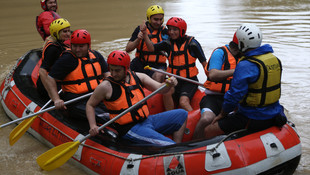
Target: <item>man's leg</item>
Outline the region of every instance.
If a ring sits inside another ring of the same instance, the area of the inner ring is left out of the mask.
[[[198,85],[185,81],[180,81],[176,88],[177,95],[179,96],[179,106],[187,111],[192,111],[193,109],[190,103],[192,98],[195,94],[198,88]]]
[[[174,88],[172,88],[165,94],[163,94],[163,100],[164,106],[166,111],[173,110],[175,108],[174,101],[172,95],[174,92]]]
[[[176,110],[167,111],[162,113],[156,114],[151,117],[154,128],[156,131],[165,135],[170,134],[172,134],[173,138],[173,140],[177,143],[181,143],[181,142],[183,138],[186,126],[188,113],[185,110],[181,109],[174,109]]]
[[[179,137],[175,138],[178,142],[181,142],[184,132],[185,128],[182,128],[186,120],[188,115],[186,111],[182,109],[173,110],[151,115],[144,121],[135,125],[135,126],[131,128],[123,138],[139,143],[150,143],[163,146],[168,145],[174,144],[176,142],[163,135],[175,134],[173,133],[177,132]]]
[[[181,143],[183,138],[186,127],[187,122],[187,118],[185,121],[178,131],[174,132],[172,138],[173,136],[173,140],[177,143]]]
[[[186,96],[181,96],[179,102],[180,107],[183,109],[184,109],[189,112],[190,111],[194,110],[193,109],[190,104],[190,98]]]
[[[206,127],[204,131],[204,135],[206,139],[210,139],[214,137],[219,135],[228,134],[241,129],[245,129],[247,126],[249,122],[249,118],[248,118],[241,114],[237,112],[237,113],[230,114],[224,117],[213,124],[210,125]]]
[[[204,130],[206,126],[210,125],[213,120],[216,116],[211,110],[210,110],[203,112],[200,118],[200,119],[197,124],[193,135],[193,140],[198,139],[200,139],[204,137]]]
[[[223,95],[212,95],[208,94],[202,98],[200,102],[201,117],[199,121],[196,126],[193,137],[193,139],[199,139],[204,138],[204,128],[211,124],[215,117],[219,114],[221,110],[224,97]]]
[[[218,122],[215,123],[208,126],[204,129],[204,135],[205,139],[210,139],[216,136],[222,135],[225,134],[219,126]]]

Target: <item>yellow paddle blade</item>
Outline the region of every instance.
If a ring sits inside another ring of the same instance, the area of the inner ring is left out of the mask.
[[[12,130],[9,136],[9,142],[11,146],[15,144],[24,134],[29,128],[37,117],[38,116],[35,116],[24,120]]]
[[[80,141],[77,141],[73,142],[68,142],[53,148],[46,152],[42,154],[36,159],[39,166],[43,169],[49,171],[53,170],[59,167],[65,163],[74,155],[78,148],[80,144]]]

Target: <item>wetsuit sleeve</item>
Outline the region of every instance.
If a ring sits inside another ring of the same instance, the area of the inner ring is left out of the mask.
[[[200,62],[201,63],[206,61],[206,58],[202,48],[200,44],[196,39],[192,39],[192,40],[189,45],[189,51],[191,55],[192,56],[196,58],[198,58],[198,59]]]
[[[62,80],[71,72],[78,66],[78,62],[77,58],[74,58],[71,54],[67,53],[64,53],[55,63],[52,67],[50,73],[49,71],[49,76],[50,76],[57,80]]]
[[[54,45],[51,45],[47,47],[44,53],[44,58],[42,62],[41,68],[45,69],[48,73],[55,62],[60,56],[62,52],[62,50],[58,47]]]
[[[248,86],[249,84],[254,82],[258,79],[259,75],[259,69],[257,65],[248,61],[244,60],[245,61],[240,61],[237,65],[233,75],[234,79],[233,77],[230,88],[225,94],[224,97],[224,101],[222,107],[224,111],[228,113],[232,111],[236,108],[239,103],[247,93],[248,91]]]
[[[140,29],[139,25],[134,31],[132,34],[131,39],[130,37],[129,41],[135,41],[137,39]]]
[[[209,70],[214,69],[221,70],[223,64],[225,60],[224,53],[225,52],[221,49],[216,49],[212,54],[209,61],[209,67],[208,71],[211,71]]]
[[[169,40],[168,38],[168,40],[164,40],[158,43],[154,44],[154,51],[157,52],[164,51],[169,54],[171,49],[171,44]]]
[[[48,35],[50,35],[49,27],[51,23],[52,21],[53,23],[54,18],[52,14],[49,12],[43,12],[42,15],[42,21],[44,32]]]

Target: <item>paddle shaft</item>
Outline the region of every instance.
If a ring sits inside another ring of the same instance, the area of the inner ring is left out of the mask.
[[[112,123],[116,120],[118,119],[135,108],[136,107],[140,105],[156,94],[158,93],[168,85],[166,84],[162,86],[161,87],[154,91],[146,97],[141,100],[132,106],[128,108],[121,113],[117,116],[115,118],[111,119],[107,122],[98,128],[98,131],[102,130],[104,128]],[[80,139],[80,143],[81,143],[87,139],[91,137],[91,135],[89,134],[84,137],[85,138]]]
[[[11,146],[15,144],[24,134],[30,127],[34,121],[37,117],[37,115],[35,116],[24,120],[14,128],[11,132],[9,136],[9,142]],[[50,99],[38,112],[42,111],[44,109],[49,105],[52,100]],[[59,95],[62,91],[62,89],[58,91],[58,93]]]
[[[55,109],[55,106],[53,106],[48,108],[47,108],[38,112],[25,116],[9,122],[4,124],[0,126],[0,128],[4,127],[17,122],[21,121],[34,116],[47,112]],[[64,105],[70,104],[77,101],[81,99],[83,99],[92,95],[94,93],[92,92],[87,94],[86,94],[76,98],[69,100],[63,103],[66,104]]]
[[[179,79],[193,83],[203,87],[203,83],[201,83],[197,81],[193,80],[177,75],[170,73],[167,72],[162,70],[147,66],[144,68],[147,69],[157,72],[165,74],[171,76],[173,76]]]
[[[75,153],[77,151],[80,144],[87,139],[91,137],[90,133],[88,135],[84,137],[79,140],[72,142],[68,142],[57,146],[46,152],[42,154],[37,158],[37,162],[40,167],[45,170],[49,171],[59,167],[69,160]],[[103,125],[98,128],[98,132],[99,131],[124,115],[128,112],[132,110],[139,105],[140,105],[153,96],[163,89],[168,85],[166,84],[165,84],[153,92],[149,95],[138,102],[132,106],[128,108],[114,118],[110,120]]]
[[[37,112],[39,112],[46,108],[46,106],[48,106],[52,100],[51,99]],[[61,88],[58,92],[59,95],[62,91],[62,90]]]

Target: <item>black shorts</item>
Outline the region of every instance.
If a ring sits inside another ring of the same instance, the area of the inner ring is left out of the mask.
[[[173,95],[173,96],[177,103],[178,102],[181,96],[186,96],[191,100],[196,92],[198,88],[198,85],[190,82],[178,79],[178,83],[176,87],[175,86],[175,91]],[[198,81],[197,77],[195,77],[190,79],[193,79],[191,80]]]
[[[275,121],[275,117],[271,119],[263,120],[258,120],[250,119],[247,117],[237,112],[237,113],[230,114],[227,116],[223,118],[218,121],[219,126],[224,133],[227,134],[231,133],[238,130],[244,129],[248,129],[249,132],[255,132],[263,130],[276,125]]]
[[[151,77],[154,73],[155,72],[148,69],[144,69],[145,66],[148,66],[158,69],[166,70],[167,68],[167,64],[165,63],[149,63],[141,61],[141,59],[137,57],[133,59],[130,64],[130,69],[135,72],[139,72],[144,73]]]
[[[208,94],[202,98],[200,102],[200,109],[202,112],[204,108],[210,109],[215,115],[219,115],[219,114],[221,110],[224,99],[224,95],[208,95]]]
[[[88,97],[72,103],[67,105],[67,111],[68,111],[71,118],[73,118],[81,120],[86,120],[87,122],[86,109],[86,105],[89,98],[90,97]],[[106,115],[108,110],[107,109],[105,105],[101,102],[95,107],[95,111],[96,121],[97,119],[99,120],[100,118],[100,123],[104,123],[109,120],[109,116],[107,115]],[[84,94],[77,94],[66,92],[63,96],[64,100],[66,101],[77,98],[83,95]]]

